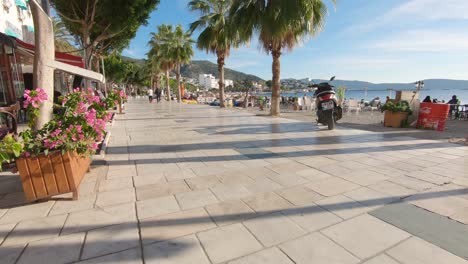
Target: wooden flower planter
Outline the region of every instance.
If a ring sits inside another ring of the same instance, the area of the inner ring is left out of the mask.
[[[384,126],[387,127],[399,128],[402,126],[402,122],[408,118],[408,113],[406,112],[395,112],[385,111],[384,120]]]
[[[82,157],[74,152],[67,152],[63,154],[60,152],[55,152],[48,155],[41,155],[36,157],[22,158],[15,161],[19,172],[24,192],[27,200],[30,201],[46,198],[56,195],[73,192],[73,200],[78,199],[78,188],[84,176],[89,169],[91,161],[90,157]]]

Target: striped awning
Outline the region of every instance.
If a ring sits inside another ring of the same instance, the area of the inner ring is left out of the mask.
[[[19,38],[19,36],[15,31],[10,28],[6,28],[5,33],[7,35],[15,38]]]
[[[15,2],[16,6],[24,10],[27,10],[28,9],[26,0],[15,0]]]

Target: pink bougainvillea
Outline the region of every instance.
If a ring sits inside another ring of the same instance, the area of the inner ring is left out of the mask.
[[[74,92],[69,94],[62,98],[62,107],[50,122],[45,125],[40,131],[24,133],[22,137],[24,139],[27,152],[37,154],[43,151],[54,151],[58,150],[65,151],[75,151],[79,154],[93,154],[105,136],[106,124],[113,115],[106,110],[106,104],[100,100],[99,96],[96,96],[92,89],[74,89]],[[40,90],[32,94],[28,92],[29,105],[40,104],[46,97]]]
[[[45,91],[41,88],[37,88],[34,90],[25,90],[24,95],[25,99],[24,103],[24,107],[26,108],[30,106],[34,108],[39,108],[40,105],[48,99],[48,96]]]

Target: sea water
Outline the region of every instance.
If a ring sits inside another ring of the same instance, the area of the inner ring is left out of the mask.
[[[468,89],[449,89],[445,90],[439,89],[434,90],[422,89],[420,93],[419,99],[422,101],[426,96],[430,96],[432,99],[436,99],[439,101],[445,100],[446,103],[451,99],[453,95],[457,95],[457,99],[461,100],[462,104],[468,104]],[[366,92],[365,90],[347,90],[345,96],[346,99],[355,99],[369,101],[377,97],[379,97],[381,101],[385,101],[387,95],[391,98],[395,98],[395,91],[381,90],[370,90]],[[291,97],[298,96],[302,96],[305,94],[308,96],[313,96],[313,92],[282,92],[281,96]],[[266,96],[271,96],[271,93],[262,93]]]

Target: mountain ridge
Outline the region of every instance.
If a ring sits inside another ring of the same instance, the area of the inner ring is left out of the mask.
[[[337,79],[331,83],[336,87],[343,86],[350,90],[362,90],[366,88],[369,90],[386,90],[390,89],[395,90],[411,90],[415,89],[414,83],[375,83],[357,80],[341,80]],[[198,79],[199,74],[212,74],[218,79],[218,73],[217,64],[206,60],[194,60],[190,63],[181,67],[181,73],[183,77],[188,78]],[[423,89],[430,90],[459,89],[468,89],[468,80],[441,79],[434,78],[424,80],[425,85]],[[265,80],[255,75],[225,68],[225,79],[231,79],[237,82],[241,82],[245,80],[250,81],[261,82]],[[308,78],[299,79],[291,78],[284,78],[286,79],[281,79],[282,85],[292,89],[296,88],[297,89],[307,88]],[[122,57],[123,59],[142,65],[144,64],[144,60],[123,56]],[[311,80],[315,83],[323,82],[329,80],[317,79]],[[291,86],[283,84],[291,84]]]
[[[375,83],[363,81],[355,80],[352,81],[348,80],[341,80],[337,79],[330,83],[336,87],[345,86],[349,90],[362,90],[366,88],[369,90],[386,90],[390,89],[395,90],[415,90],[415,83]],[[460,89],[468,89],[468,80],[439,79],[425,79],[424,82],[424,90]],[[303,79],[283,79],[281,83],[300,86],[296,88],[303,88],[307,86],[308,80],[307,78]],[[329,80],[317,79],[312,79],[312,82],[316,83],[325,82]]]

